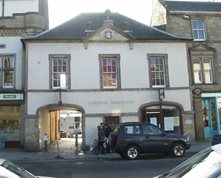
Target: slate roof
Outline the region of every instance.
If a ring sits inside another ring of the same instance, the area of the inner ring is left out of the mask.
[[[187,1],[166,1],[164,2],[166,6],[165,7],[170,11],[189,11],[210,12],[221,12],[221,3],[219,2],[209,2]]]
[[[107,11],[104,13],[83,13],[64,23],[54,28],[44,32],[34,37],[26,39],[24,40],[81,40],[86,36],[85,30],[90,30],[95,31],[100,28],[104,24],[104,20],[107,19]],[[134,40],[190,40],[189,38],[177,37],[173,35],[155,28],[154,27],[150,27],[118,13],[109,13],[109,19],[113,21],[113,27],[119,30],[129,36]],[[126,33],[126,29],[129,33]]]

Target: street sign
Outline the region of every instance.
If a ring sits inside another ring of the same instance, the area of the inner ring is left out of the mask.
[[[22,93],[5,93],[3,94],[4,93],[0,94],[0,100],[23,100],[24,98]]]

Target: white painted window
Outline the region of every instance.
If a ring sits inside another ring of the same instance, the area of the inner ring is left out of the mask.
[[[51,71],[50,69],[51,83],[51,88],[54,89],[65,89],[69,88],[70,84],[69,78],[70,74],[70,56],[68,55],[61,55],[55,54],[57,55],[50,55],[50,65]]]
[[[100,55],[100,67],[101,83],[101,87],[107,89],[111,89],[120,88],[120,72],[119,65],[120,67],[119,60],[119,55]]]
[[[149,58],[150,74],[150,78],[151,86],[152,88],[156,88],[165,87],[166,85],[166,71],[165,56],[160,56],[156,55],[158,56],[150,56]]]
[[[13,55],[1,55],[0,58],[0,83],[1,81],[0,86],[3,88],[14,88],[15,82],[15,56]]]
[[[213,83],[212,70],[211,58],[210,58],[204,57],[206,58],[193,58],[193,72],[194,82],[195,84],[199,84],[206,83],[206,84]]]
[[[192,27],[193,39],[196,41],[205,41],[206,37],[205,36],[205,32],[204,21],[202,20],[192,20]]]

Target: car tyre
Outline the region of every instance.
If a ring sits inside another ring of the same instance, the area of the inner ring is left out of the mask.
[[[129,145],[131,146],[128,146],[125,152],[125,157],[130,160],[133,160],[138,158],[139,156],[139,148],[138,147],[134,145]]]
[[[175,143],[172,148],[172,154],[176,157],[182,157],[185,153],[185,148],[183,144],[181,143]]]

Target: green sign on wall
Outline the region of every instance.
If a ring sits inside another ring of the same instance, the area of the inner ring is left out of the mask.
[[[21,93],[17,94],[19,93],[5,93],[7,94],[3,93],[5,94],[0,94],[0,100],[23,100],[23,94]]]

